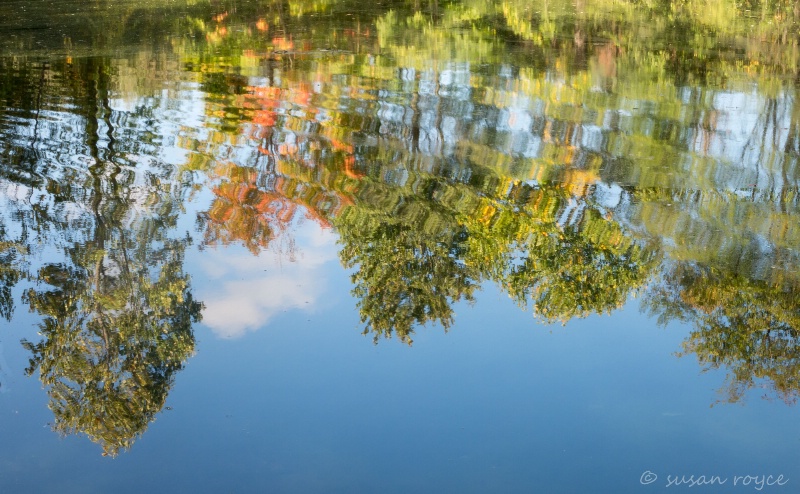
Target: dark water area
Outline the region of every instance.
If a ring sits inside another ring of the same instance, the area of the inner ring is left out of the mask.
[[[47,2],[11,0],[0,6],[0,492],[674,492],[794,492],[799,482],[797,400],[800,395],[800,103],[800,11],[792,2],[472,1],[127,1]]]

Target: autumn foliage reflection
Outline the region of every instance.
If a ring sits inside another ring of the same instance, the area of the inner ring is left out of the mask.
[[[389,10],[364,11],[375,23],[354,23],[339,35],[303,37],[306,6],[276,1],[269,12],[249,19],[262,41],[245,50],[225,52],[252,69],[251,78],[208,63],[198,77],[229,81],[215,87],[207,112],[221,148],[206,151],[218,162],[229,163],[231,148],[240,154],[233,164],[203,168],[215,179],[215,203],[207,212],[206,242],[239,242],[255,252],[287,234],[293,217],[308,217],[339,232],[340,262],[352,272],[353,290],[367,335],[412,341],[415,327],[426,324],[452,325],[458,302],[471,301],[482,283],[494,282],[541,321],[566,323],[574,318],[609,313],[639,295],[666,320],[675,317],[706,328],[711,314],[727,323],[731,335],[743,336],[752,321],[708,306],[713,297],[689,303],[691,288],[678,282],[686,269],[717,270],[721,277],[696,282],[695,289],[716,279],[723,286],[741,285],[740,296],[722,297],[731,304],[759,311],[758,287],[790,286],[797,278],[791,270],[763,268],[787,252],[792,266],[798,238],[787,222],[796,216],[797,107],[793,89],[781,87],[780,76],[795,63],[763,45],[779,42],[772,30],[787,28],[785,7],[770,4],[782,27],[759,22],[760,41],[748,44],[745,64],[723,46],[731,39],[749,34],[688,4],[681,6],[681,20],[651,25],[639,19],[665,14],[654,4],[643,14],[635,9],[606,11],[603,2],[576,13],[574,4],[556,2],[531,10],[529,1],[470,5],[396,4]],[[713,361],[704,329],[687,339],[684,352],[697,354],[703,363],[734,369],[736,389],[748,388],[747,375],[773,382],[777,393],[788,398],[793,379],[748,365],[745,354]],[[754,79],[765,90],[751,129],[737,129],[726,98]],[[342,2],[317,2],[311,9],[346,25],[349,12]],[[786,334],[796,323],[780,324],[765,316],[767,341]],[[717,263],[741,248],[764,262]],[[698,30],[708,34],[703,50],[687,53]],[[649,25],[657,34],[617,29],[619,25]],[[730,137],[744,130],[750,133],[744,150]],[[235,47],[230,29],[216,46]],[[509,36],[501,36],[486,19],[495,19]],[[720,88],[713,73],[735,82]],[[698,56],[713,44],[720,56]]]
[[[199,222],[203,246],[241,244],[254,253],[273,247],[295,257],[292,225],[301,218],[337,230],[340,262],[349,272],[364,332],[374,340],[393,337],[410,344],[420,325],[452,326],[460,303],[475,301],[479,288],[492,282],[542,323],[557,323],[612,312],[637,295],[665,322],[676,319],[693,325],[681,354],[697,356],[702,366],[730,371],[729,400],[741,400],[747,390],[762,387],[789,403],[798,397],[798,255],[798,164],[800,108],[797,86],[797,14],[784,2],[764,2],[764,15],[747,28],[731,12],[745,15],[733,1],[721,0],[703,10],[696,1],[609,9],[609,2],[485,2],[379,2],[352,9],[352,2],[240,2],[236,8],[196,5],[172,19],[181,35],[169,39],[171,60],[132,59],[115,65],[104,58],[69,56],[54,62],[5,60],[0,75],[4,131],[19,129],[2,143],[0,178],[39,199],[4,218],[0,248],[0,316],[9,317],[14,308],[10,290],[25,277],[40,280],[24,300],[42,319],[40,340],[25,342],[32,355],[30,369],[47,387],[59,432],[87,434],[112,455],[130,446],[164,407],[171,384],[195,347],[191,326],[200,316],[182,260],[190,240],[174,234],[177,212],[191,184],[180,173],[195,173],[214,196]],[[61,259],[26,274],[23,261],[30,246],[48,245],[56,231]],[[159,126],[182,97],[190,98],[198,121]],[[180,170],[161,162],[173,137],[188,155]],[[161,100],[147,94],[123,111],[125,88],[174,94]],[[124,36],[111,29],[81,38],[123,47]],[[149,67],[173,63],[180,82],[156,79]],[[6,227],[23,216],[29,229],[9,239]],[[151,14],[145,23],[155,36],[167,22]]]

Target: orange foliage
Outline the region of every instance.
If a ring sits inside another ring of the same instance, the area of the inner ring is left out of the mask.
[[[279,37],[274,37],[271,41],[273,46],[275,50],[284,51],[289,51],[294,49],[294,43],[291,38]]]

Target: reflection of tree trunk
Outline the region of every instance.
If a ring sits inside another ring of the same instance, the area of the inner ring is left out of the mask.
[[[787,168],[790,162],[789,155],[798,152],[798,133],[797,122],[800,117],[800,105],[797,105],[796,94],[789,100],[792,107],[790,114],[790,123],[783,149],[783,155],[781,161],[781,171],[782,181],[784,188],[781,192],[779,201],[781,212],[788,212],[786,201],[787,197],[787,191],[790,186],[789,181],[789,176],[787,172]]]
[[[278,22],[280,26],[284,36],[288,36],[287,24],[286,20],[288,16],[287,12],[289,11],[288,1],[283,0],[281,1],[273,2],[272,4],[275,8],[277,14]]]
[[[437,62],[434,72],[435,81],[434,86],[434,93],[436,100],[436,104],[434,109],[435,113],[435,122],[434,129],[437,133],[439,142],[436,150],[435,151],[437,154],[442,151],[444,143],[444,134],[442,130],[442,99],[440,95],[441,88],[440,85],[440,73]]]
[[[98,87],[101,97],[103,112],[103,118],[106,126],[107,148],[107,160],[112,166],[112,173],[109,175],[109,179],[112,195],[115,199],[118,195],[118,190],[117,175],[121,172],[121,168],[116,162],[114,154],[114,147],[115,143],[114,132],[114,127],[111,118],[113,113],[110,107],[109,96],[108,97],[110,82],[101,67],[98,74],[99,82]]]
[[[762,161],[765,154],[769,128],[769,123],[771,116],[774,121],[774,114],[777,110],[777,102],[775,98],[767,99],[764,122],[760,145],[758,158],[755,162],[756,172],[755,184],[752,188],[751,200],[755,200],[761,174]]]
[[[95,298],[94,310],[100,323],[105,349],[103,361],[108,365],[110,365],[111,359],[111,346],[108,333],[106,318],[101,306]],[[103,266],[102,267],[103,257],[101,257],[96,261],[94,277],[95,294],[100,293],[101,289],[102,272]]]
[[[45,76],[48,65],[45,61],[42,65],[40,78],[37,92],[36,105],[36,111],[35,122],[33,132],[33,140],[31,144],[31,147],[34,153],[36,152],[36,144],[38,137],[38,133],[39,121],[41,109],[41,102],[45,81]]]
[[[415,72],[415,83],[416,87],[414,90],[412,99],[410,103],[410,107],[412,114],[411,132],[412,144],[412,152],[419,152],[420,124],[420,111],[418,107],[420,97],[419,93],[420,89],[419,84],[419,74]]]
[[[100,106],[98,102],[98,89],[99,81],[94,77],[93,70],[94,64],[90,61],[87,68],[89,73],[86,78],[88,82],[86,102],[86,143],[93,161],[89,168],[92,179],[92,189],[91,208],[97,222],[96,238],[98,234],[104,239],[104,229],[102,216],[99,211],[103,196],[102,185],[103,164],[100,156],[99,145],[99,129],[98,114],[100,110]]]
[[[93,246],[99,253],[104,251],[107,232],[101,209],[104,194],[103,187],[104,164],[100,154],[99,144],[100,138],[98,114],[109,107],[107,95],[106,81],[104,77],[102,63],[94,70],[96,66],[90,61],[87,72],[89,84],[87,89],[86,138],[93,164],[89,168],[92,179],[92,187],[91,208],[95,221],[95,228]],[[100,323],[103,341],[105,345],[104,360],[108,366],[111,356],[111,347],[105,317],[102,308],[96,298],[94,310]],[[94,274],[94,294],[102,293],[103,261],[106,255],[100,255],[95,263]],[[110,126],[109,115],[105,114],[106,123]],[[113,129],[109,127],[107,133],[113,133]],[[102,99],[102,107],[100,102],[98,98]],[[100,97],[101,92],[104,96]]]

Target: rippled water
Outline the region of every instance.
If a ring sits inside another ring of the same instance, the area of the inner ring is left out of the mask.
[[[785,1],[751,5],[722,0],[645,5],[628,2],[376,2],[368,6],[329,0],[318,2],[5,2],[0,8],[0,313],[5,320],[0,338],[0,489],[4,492],[163,492],[632,492],[689,489],[791,491],[800,478],[793,456],[799,436],[794,405],[800,392],[800,294],[798,39],[799,12]]]

